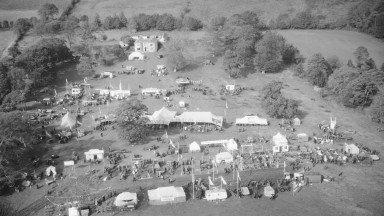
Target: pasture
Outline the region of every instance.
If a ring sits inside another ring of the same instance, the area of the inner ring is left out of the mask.
[[[0,59],[5,56],[7,55],[7,53],[6,51],[10,44],[15,40],[15,36],[13,32],[14,31],[0,31],[0,39],[1,37],[0,44]]]
[[[345,65],[349,59],[354,60],[353,52],[355,51],[358,46],[363,46],[367,48],[370,55],[375,61],[377,66],[380,67],[384,62],[384,43],[380,40],[366,34],[350,31],[316,30],[279,30],[278,33],[285,37],[287,41],[291,43],[297,47],[305,58],[309,58],[316,53],[321,53],[326,58],[334,55],[338,56]]]

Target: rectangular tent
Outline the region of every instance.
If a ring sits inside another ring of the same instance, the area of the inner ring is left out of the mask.
[[[94,149],[90,149],[89,151],[84,153],[85,155],[85,160],[87,161],[91,160],[92,161],[99,160],[103,160],[104,156],[104,150]]]
[[[119,98],[119,99],[123,98],[128,97],[131,95],[131,91],[129,90],[111,90],[110,93],[111,97]]]
[[[144,88],[146,89],[142,89],[142,95],[160,95],[164,93],[165,91],[166,90],[155,88]]]
[[[207,200],[207,201],[222,200],[226,199],[227,197],[227,193],[225,189],[212,189],[214,190],[209,190],[205,191],[205,196]]]
[[[218,154],[215,157],[216,163],[221,163],[223,160],[225,163],[229,163],[233,162],[233,156],[228,152],[222,152]]]
[[[267,119],[264,119],[257,116],[246,116],[242,118],[236,118],[235,124],[238,125],[251,125],[253,126],[258,125],[262,125],[267,126],[268,124],[268,123]]]
[[[156,189],[152,190],[148,190],[149,204],[152,205],[163,205],[167,204],[176,203],[186,202],[186,196],[184,191],[182,187],[177,187],[171,186],[169,187],[160,187]]]
[[[213,114],[210,112],[193,112],[189,111],[191,112],[184,112],[180,115],[175,117],[174,122],[189,123],[201,123],[212,124],[222,127],[223,121],[223,117],[221,116],[217,116]]]

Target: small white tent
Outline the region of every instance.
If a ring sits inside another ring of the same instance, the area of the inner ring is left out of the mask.
[[[114,205],[117,206],[137,205],[137,194],[135,193],[126,192],[122,192],[117,196],[115,200]]]
[[[72,116],[68,113],[64,115],[61,122],[61,127],[66,128],[71,128],[75,126],[76,124],[76,118],[73,116]]]
[[[271,197],[275,194],[275,190],[270,186],[269,185],[265,187],[264,190],[264,195],[267,197]]]
[[[90,161],[89,160],[93,161],[98,160],[102,160],[104,157],[104,150],[94,149],[90,149],[89,151],[84,153],[85,155],[85,157],[86,161]]]
[[[144,60],[144,54],[143,54],[139,52],[133,52],[128,56],[128,60],[132,60],[136,59],[140,60]]]
[[[274,153],[281,152],[285,152],[289,151],[288,141],[286,137],[283,135],[279,133],[274,136],[273,137],[273,144],[274,142],[273,151]]]
[[[216,159],[216,163],[221,163],[223,160],[226,164],[227,163],[233,162],[233,156],[228,152],[222,152],[218,154],[217,154],[215,158]]]
[[[162,205],[174,203],[186,202],[186,196],[183,188],[181,187],[177,187],[172,186],[168,187],[160,187],[156,189],[152,190],[148,190],[149,204],[152,205]]]
[[[57,173],[56,172],[56,168],[53,166],[49,166],[46,170],[46,176],[50,176],[52,172],[53,177],[54,179]]]
[[[201,149],[200,148],[199,144],[195,141],[193,142],[189,145],[189,151],[192,152],[200,152]]]
[[[242,118],[236,118],[235,124],[238,125],[260,125],[267,126],[268,124],[268,123],[267,119],[261,118],[257,116],[246,116]]]
[[[345,143],[344,146],[344,151],[348,153],[348,154],[357,155],[359,154],[359,148],[354,144],[349,144]]]
[[[226,148],[230,151],[237,150],[238,148],[238,146],[235,140],[234,139],[230,139],[230,141],[229,139],[226,145]]]
[[[76,207],[71,207],[69,208],[68,209],[68,216],[80,216],[80,213],[78,208]]]

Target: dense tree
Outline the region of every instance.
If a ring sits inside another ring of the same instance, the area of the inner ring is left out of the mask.
[[[384,122],[384,94],[382,91],[380,94],[375,97],[372,104],[370,108],[370,113],[371,117],[377,119],[381,120],[381,122]]]
[[[307,10],[297,13],[295,17],[292,20],[292,27],[295,28],[300,29],[304,29],[313,28],[317,26],[316,20],[312,13],[310,9],[307,9]]]
[[[148,120],[144,115],[147,112],[148,108],[137,99],[133,99],[126,101],[122,101],[116,111],[116,116],[120,116],[117,121],[118,128],[117,126],[118,133],[120,138],[130,144],[138,144],[145,136],[147,129],[146,124]]]
[[[372,69],[375,69],[376,67],[374,60],[371,58],[369,58],[369,53],[366,47],[360,46],[355,50],[355,52],[354,53],[356,65],[359,69],[360,68],[365,71]]]
[[[171,31],[175,29],[176,29],[176,18],[174,17],[170,14],[162,14],[159,18],[157,22],[156,27],[158,30],[167,31]]]
[[[157,17],[153,15],[147,15],[142,13],[133,17],[136,22],[137,26],[137,30],[140,31],[144,31],[149,30],[155,28],[156,28],[157,19],[156,19]]]
[[[120,18],[115,14],[114,13],[112,24],[112,28],[115,29],[119,29],[123,26],[122,25]]]
[[[289,29],[291,26],[291,20],[288,14],[281,14],[277,17],[276,21],[275,26],[276,24],[276,28],[281,29]]]
[[[222,29],[226,21],[226,17],[219,16],[221,17],[215,17],[211,19],[210,23],[210,27],[211,29],[216,31]]]
[[[89,22],[89,17],[87,15],[83,15],[80,17],[80,21],[84,21]]]
[[[4,20],[3,23],[3,28],[9,28],[9,22],[6,20]]]
[[[131,17],[131,18],[128,19],[127,28],[132,31],[136,32],[138,29],[138,25],[136,19],[135,19]]]
[[[350,67],[355,67],[353,64],[352,60],[350,58],[347,63],[347,66]]]
[[[20,18],[18,19],[17,19],[16,23],[13,28],[14,32],[18,37],[24,35],[31,27],[32,26],[29,19],[25,18]]]
[[[12,28],[13,28],[14,24],[14,21],[10,21],[9,23],[9,27]]]
[[[51,19],[53,19],[54,16],[58,14],[59,11],[55,4],[47,3],[43,5],[42,5],[38,11],[38,13],[41,19],[44,21]]]
[[[354,79],[346,85],[346,87],[341,91],[342,99],[344,106],[355,108],[356,107],[365,107],[369,106],[372,102],[374,97],[379,91],[379,90],[383,91],[384,81],[384,75],[381,71],[375,70],[371,70],[363,73],[358,77]]]
[[[384,64],[383,62],[380,68],[381,71],[384,72]]]
[[[134,45],[134,41],[135,41],[131,36],[127,35],[123,36],[119,39],[123,42],[123,43],[128,44],[128,49],[129,47]]]
[[[113,22],[114,20],[112,16],[108,16],[104,19],[103,26],[105,30],[111,29],[115,28],[113,26]]]
[[[345,89],[348,84],[349,83],[353,80],[359,76],[360,72],[357,68],[347,67],[349,66],[344,66],[335,70],[329,77],[326,88],[327,92],[336,96],[339,96],[342,90]]]
[[[332,72],[332,71],[329,65],[322,55],[322,54],[318,53],[316,54],[315,54],[309,59],[307,69],[305,76],[312,84],[320,87],[324,87],[327,83],[328,77]]]
[[[189,16],[185,16],[182,21],[182,23],[183,27],[189,30],[190,30],[194,31],[202,28],[203,26],[202,22],[199,20],[195,18]]]
[[[120,25],[119,28],[127,27],[128,21],[128,20],[123,12],[121,12],[119,16]]]
[[[301,77],[301,78],[305,76],[304,66],[303,63],[298,63],[300,64],[297,64],[295,68],[294,75]]]
[[[125,54],[123,49],[118,45],[114,45],[110,48],[109,52],[113,54],[115,56],[119,58],[125,57]]]
[[[342,65],[341,61],[340,60],[337,56],[333,56],[329,57],[326,59],[328,63],[333,71],[340,68]]]
[[[37,84],[45,84],[51,82],[54,78],[56,74],[55,70],[50,70],[58,63],[68,61],[73,59],[72,54],[69,49],[66,45],[64,40],[56,38],[51,38],[47,39],[42,39],[34,45],[31,46],[25,50],[22,54],[17,57],[15,62],[15,66],[21,68],[25,70],[29,77],[31,79]]]
[[[96,30],[100,28],[103,24],[102,25],[101,19],[98,13],[96,13],[95,16],[94,20],[92,24],[92,28]]]
[[[264,86],[261,93],[262,99],[262,105],[268,115],[275,118],[291,118],[295,116],[298,112],[298,102],[294,100],[284,98],[281,92],[283,88],[283,83],[279,81],[273,81]]]
[[[7,68],[0,64],[0,105],[6,95],[11,92],[11,83],[7,73]]]
[[[186,59],[181,51],[172,51],[167,54],[168,58],[167,59],[167,64],[171,69],[176,70],[181,70],[185,68],[188,64],[188,60]]]
[[[82,56],[81,58],[80,56],[79,62],[76,66],[77,72],[80,76],[85,77],[90,77],[95,74],[95,70],[93,68],[93,63],[91,58],[86,56]]]

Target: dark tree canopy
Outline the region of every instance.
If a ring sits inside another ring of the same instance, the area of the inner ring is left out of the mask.
[[[328,77],[332,72],[332,71],[328,63],[320,53],[317,53],[309,59],[306,74],[307,79],[314,85],[316,85],[320,87],[324,87],[327,83]]]
[[[118,128],[118,133],[120,138],[130,144],[138,144],[145,136],[147,129],[146,124],[148,120],[144,115],[147,112],[148,108],[137,99],[132,99],[127,101],[122,101],[116,111],[116,116],[119,117],[117,121]]]
[[[59,11],[55,4],[47,3],[43,5],[42,5],[38,11],[38,13],[40,17],[43,21],[51,19],[56,15],[57,15]]]
[[[79,64],[77,64],[76,68],[79,75],[83,77],[90,77],[95,74],[95,72],[93,68],[93,63],[91,58],[86,56],[81,56],[79,60]]]
[[[265,109],[267,114],[272,117],[277,118],[292,118],[297,114],[298,110],[298,102],[294,100],[284,98],[281,94],[276,100],[273,100],[269,102],[268,100],[264,101],[263,106]]]
[[[351,81],[359,76],[360,72],[358,69],[346,66],[344,66],[336,70],[331,74],[327,83],[326,90],[327,88],[328,92],[336,96],[339,96],[341,92]]]
[[[370,114],[372,118],[380,119],[383,123],[384,121],[384,94],[382,91],[380,94],[375,97],[373,102],[370,108]]]
[[[283,84],[281,81],[277,81],[273,80],[265,86],[263,87],[262,92],[262,100],[276,100],[281,95],[281,91],[283,88]]]

